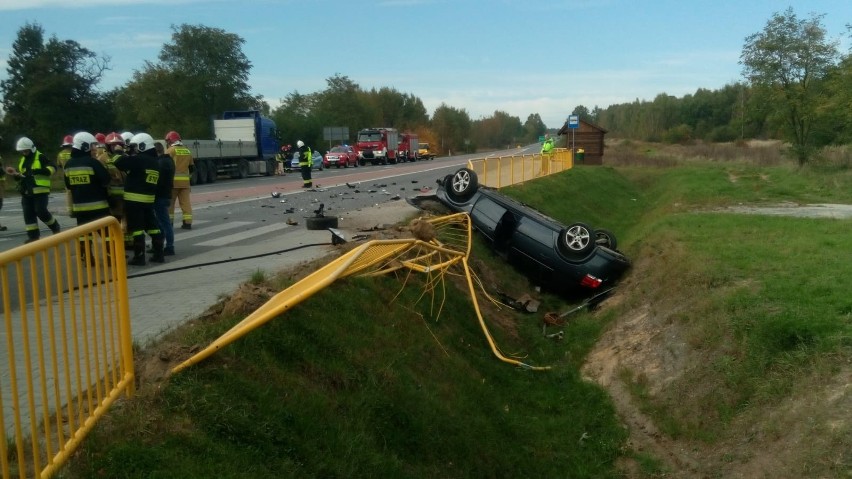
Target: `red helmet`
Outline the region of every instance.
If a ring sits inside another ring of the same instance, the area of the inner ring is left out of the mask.
[[[106,136],[104,133],[95,133],[94,137],[97,143],[101,145],[105,144]]]
[[[73,136],[71,135],[65,135],[63,139],[61,146],[62,147],[68,147],[72,146],[73,142]]]
[[[181,138],[179,134],[175,131],[169,131],[165,136],[165,138],[166,142],[170,144],[173,143],[181,141]]]
[[[119,133],[113,132],[107,135],[106,135],[105,139],[103,143],[109,145],[114,145],[118,144],[122,145],[125,143],[124,140]]]

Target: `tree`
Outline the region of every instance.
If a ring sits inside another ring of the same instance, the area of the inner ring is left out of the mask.
[[[45,43],[43,28],[38,24],[27,23],[18,32],[7,66],[7,78],[0,83],[0,92],[4,109],[6,113],[3,120],[6,131],[15,136],[27,135],[38,143],[54,146],[66,134],[79,130],[87,130],[107,127],[110,116],[104,117],[106,97],[95,90],[109,64],[109,57],[101,57],[71,40],[60,40],[54,36]]]
[[[153,133],[155,137],[170,130],[177,130],[185,137],[209,138],[213,134],[211,120],[227,110],[262,109],[264,105],[262,98],[250,94],[248,79],[251,63],[242,51],[243,38],[216,28],[183,24],[177,27],[173,26],[172,42],[164,45],[158,57],[159,63],[146,62],[142,70],[134,73],[133,79],[119,95],[117,101],[121,108],[121,118],[127,126],[136,125]]]
[[[432,116],[432,120],[433,130],[439,142],[439,147],[442,154],[447,154],[453,151],[459,152],[466,151],[469,146],[471,123],[468,113],[463,109],[454,108],[442,103],[435,111]]]
[[[538,113],[530,114],[523,126],[524,133],[523,140],[526,143],[532,143],[537,142],[539,137],[544,135],[547,129],[546,126]]]
[[[811,14],[810,18],[800,20],[790,7],[784,13],[775,13],[767,23],[763,31],[746,37],[740,62],[743,67],[743,75],[756,87],[767,91],[772,104],[784,119],[784,132],[792,143],[795,156],[800,165],[806,164],[813,148],[811,135],[820,99],[819,81],[835,63],[838,57],[838,41],[826,41],[826,32],[821,23],[823,15]]]

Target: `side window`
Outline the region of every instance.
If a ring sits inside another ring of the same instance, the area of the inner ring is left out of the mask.
[[[488,218],[492,224],[497,223],[505,212],[505,208],[486,197],[482,197],[475,205],[472,211],[472,215],[480,215]]]
[[[551,247],[554,243],[554,233],[552,229],[528,217],[524,217],[518,226],[517,233],[528,237],[537,242]]]

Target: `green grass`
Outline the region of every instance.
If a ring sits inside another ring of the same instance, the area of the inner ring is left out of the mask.
[[[123,402],[94,430],[63,477],[621,477],[615,461],[631,458],[645,476],[665,475],[667,466],[649,453],[629,450],[626,433],[605,391],[580,377],[579,369],[609,323],[645,305],[679,328],[683,344],[672,345],[690,352],[689,371],[654,394],[649,379],[626,368],[620,376],[641,408],[668,437],[712,443],[747,432],[731,430],[736,421],[779,403],[798,388],[812,386],[852,359],[852,253],[848,247],[850,220],[803,219],[721,213],[715,210],[728,205],[788,202],[852,202],[852,171],[821,171],[777,166],[758,168],[743,163],[697,163],[669,168],[629,167],[583,167],[505,190],[563,222],[579,220],[615,231],[621,248],[635,261],[619,304],[594,314],[573,314],[562,343],[541,338],[541,315],[490,310],[489,326],[503,352],[535,365],[554,365],[550,372],[529,372],[506,365],[493,357],[478,325],[466,290],[448,280],[445,295],[422,298],[417,278],[394,300],[401,283],[393,278],[343,280],[198,365],[155,387],[141,387],[137,399]],[[491,295],[499,290],[516,297],[533,287],[477,242],[472,259]],[[195,325],[171,338],[188,347],[210,342],[241,318],[225,318]],[[563,300],[543,293],[540,313],[568,309]],[[257,271],[251,281],[277,281]],[[281,287],[295,280],[286,276]]]

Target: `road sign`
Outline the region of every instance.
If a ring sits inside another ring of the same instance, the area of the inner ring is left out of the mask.
[[[571,129],[575,129],[579,128],[579,116],[577,115],[570,115],[568,118],[568,127]]]

